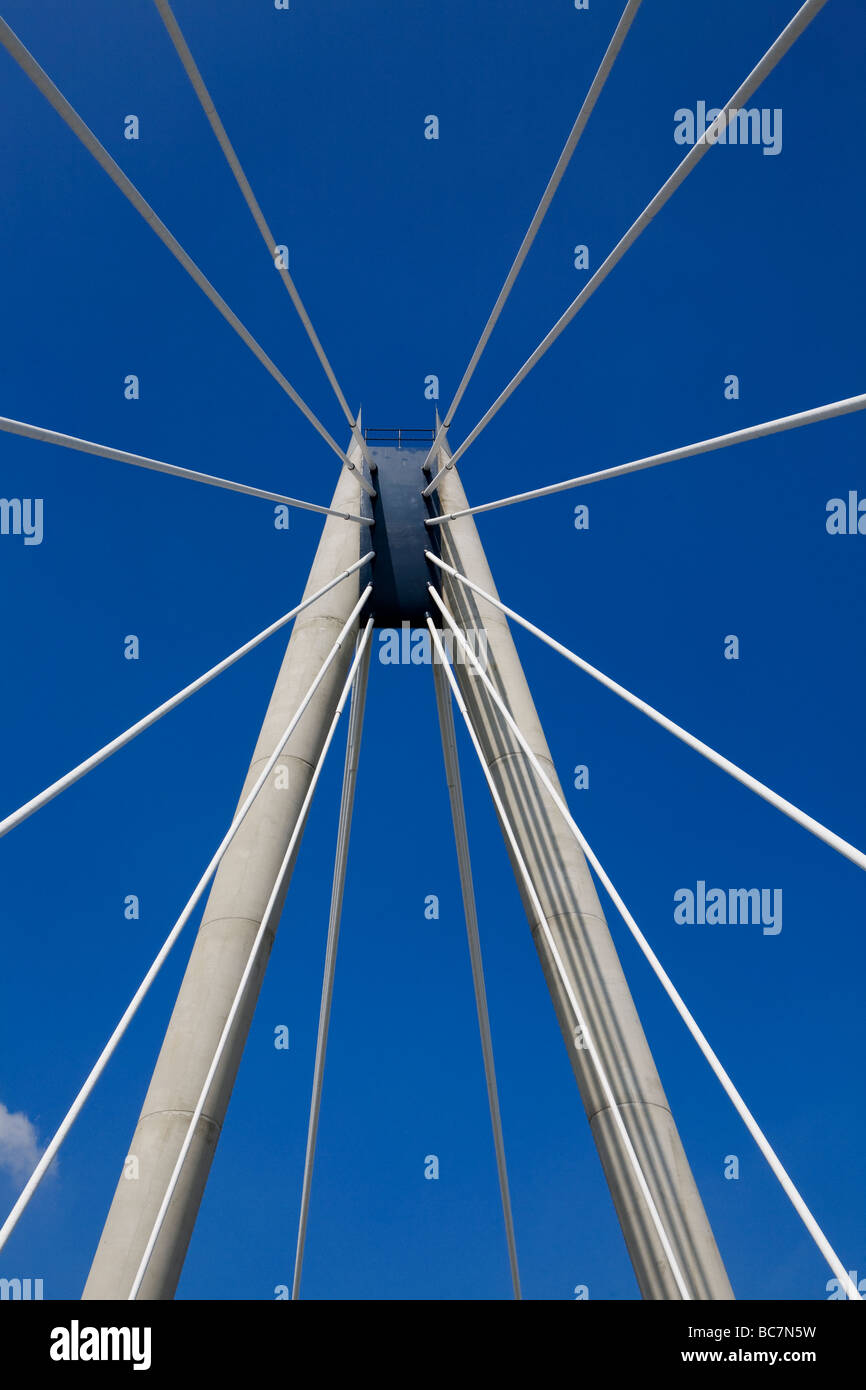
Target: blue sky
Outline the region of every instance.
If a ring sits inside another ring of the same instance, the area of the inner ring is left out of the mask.
[[[435,372],[447,406],[620,14],[619,0],[397,3],[295,0],[286,13],[261,0],[177,0],[176,14],[350,401],[372,426],[433,424],[423,379]],[[503,599],[851,841],[865,845],[862,610],[866,538],[826,534],[826,501],[863,489],[861,414],[482,517],[479,525]],[[831,0],[752,101],[783,112],[783,147],[712,150],[461,463],[469,500],[476,503],[863,391],[862,86],[866,25],[854,0]],[[563,785],[586,763],[591,786],[569,792],[573,812],[848,1267],[866,1278],[866,1215],[861,1197],[863,874],[522,632],[517,639]],[[372,664],[302,1292],[316,1298],[508,1298],[510,1286],[430,670]],[[4,189],[0,414],[325,503],[334,487],[336,460],[5,53],[0,53]],[[297,512],[283,533],[263,503],[2,435],[2,495],[45,499],[43,544],[1,535],[3,815],[298,602],[322,523]],[[277,637],[1,842],[0,1102],[49,1139],[228,824],[285,644]],[[339,441],[348,431],[152,4],[5,2],[2,14]],[[727,100],[794,13],[794,0],[718,5],[645,1],[451,431],[456,446],[586,281],[572,254],[583,243],[596,268],[679,161],[674,111]],[[632,1299],[638,1294],[482,777],[459,733],[524,1296]],[[323,774],[178,1296],[266,1300],[291,1279],[323,957],[341,770],[339,742]],[[610,924],[737,1296],[823,1299],[829,1272],[612,908]],[[79,1296],[194,935],[190,926],[3,1256],[0,1274],[44,1278],[46,1297]],[[674,892],[696,884],[783,889],[783,931],[675,924]],[[0,1190],[4,1210],[20,1187],[7,1143]],[[127,633],[140,635],[140,661],[122,659]],[[576,502],[590,504],[589,530],[573,528]],[[141,920],[123,919],[128,893],[141,896]],[[140,141],[122,139],[128,113],[140,116]],[[126,374],[140,376],[140,400],[123,399]],[[426,1154],[439,1155],[439,1182],[423,1179]],[[290,1027],[290,1051],[273,1049],[276,1025]],[[440,920],[424,920],[427,894],[440,895]],[[440,116],[439,141],[423,139],[429,113]],[[740,660],[722,658],[730,633],[740,636]],[[740,1157],[740,1179],[723,1179],[728,1154]],[[723,398],[727,374],[739,376],[739,400]]]

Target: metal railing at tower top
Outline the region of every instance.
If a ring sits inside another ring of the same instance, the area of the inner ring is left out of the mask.
[[[365,443],[375,446],[418,448],[428,446],[432,443],[435,437],[435,429],[422,427],[365,428],[363,432]]]

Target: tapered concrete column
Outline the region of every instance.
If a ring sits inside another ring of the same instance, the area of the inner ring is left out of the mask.
[[[692,1298],[727,1299],[734,1297],[620,964],[583,854],[483,685],[467,665],[457,664],[456,674],[492,774],[536,888],[546,920],[610,1082],[620,1112]],[[587,1050],[576,1044],[576,1020],[518,870],[514,866],[533,936],[643,1298],[678,1299],[680,1294]],[[487,632],[488,674],[522,733],[560,794],[561,787],[504,614],[444,574],[442,596],[462,629]],[[489,592],[498,596],[472,516],[440,526],[443,559]],[[468,505],[456,468],[446,473],[438,487],[442,512],[458,511]],[[575,673],[563,670],[562,679],[569,682]],[[513,577],[519,594],[519,572]]]
[[[83,1295],[85,1299],[126,1299],[130,1290],[293,831],[351,660],[354,642],[348,637],[220,864],[129,1152],[138,1160],[138,1180],[120,1178]],[[174,1295],[245,1043],[273,939],[273,930],[263,943],[258,964],[235,1023],[139,1294],[140,1299],[171,1299]],[[367,581],[363,571],[350,576],[297,617],[241,795],[245,798],[326,658]],[[370,528],[329,516],[325,524],[305,593],[314,592],[370,549]],[[343,469],[334,494],[333,508],[371,515],[355,475]],[[360,452],[355,444],[349,454],[360,465]],[[283,903],[280,899],[274,919],[274,932]]]

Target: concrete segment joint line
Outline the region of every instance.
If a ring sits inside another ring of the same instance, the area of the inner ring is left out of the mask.
[[[141,1119],[142,1121],[160,1116],[160,1115],[175,1116],[188,1119],[193,1115],[193,1109],[157,1109],[152,1111],[148,1111],[142,1114]],[[222,1127],[221,1123],[204,1112],[200,1117],[200,1121],[204,1121],[219,1131]]]
[[[616,1109],[621,1110],[628,1108],[645,1110],[652,1108],[660,1111],[673,1121],[673,1116],[670,1107],[661,1105],[657,1102],[646,1100],[625,1100],[617,1103]],[[612,1109],[607,1103],[591,1113],[587,1112],[590,1125],[600,1115]]]
[[[261,919],[242,915],[233,916],[231,915],[222,915],[214,917],[203,917],[201,925],[213,925],[219,922],[246,922],[256,927],[260,925]]]
[[[577,906],[573,910],[545,915],[544,920],[549,926],[561,920],[576,917],[582,922],[593,920],[598,923],[608,932],[609,928],[606,919],[598,913],[587,912]],[[541,922],[534,919],[531,923],[531,929],[533,933],[542,931]]]

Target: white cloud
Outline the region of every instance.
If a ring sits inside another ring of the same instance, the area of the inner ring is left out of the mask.
[[[0,1101],[0,1171],[6,1171],[13,1179],[24,1181],[29,1177],[41,1154],[42,1150],[38,1142],[36,1129],[32,1122],[23,1112],[11,1113],[4,1104]]]

